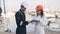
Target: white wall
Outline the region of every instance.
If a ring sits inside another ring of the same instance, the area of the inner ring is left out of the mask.
[[[19,10],[20,6],[21,0],[5,0],[6,7],[6,11],[15,11]]]
[[[60,4],[60,0],[44,0],[44,7],[47,8],[48,8],[52,11],[59,11],[60,7],[60,6],[59,2]]]
[[[44,8],[49,8],[49,10],[54,11],[52,10],[58,11],[60,8],[60,3],[59,5],[60,1],[60,0],[5,0],[6,6],[6,11],[15,11],[19,10],[21,2],[24,1],[28,1],[29,3],[30,4],[28,9],[30,10],[34,10],[36,6],[36,5],[40,4],[44,6]]]

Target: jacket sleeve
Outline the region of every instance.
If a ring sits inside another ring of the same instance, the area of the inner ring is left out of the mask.
[[[28,26],[28,21],[24,21],[26,26],[27,24]]]
[[[17,26],[20,27],[21,17],[20,19],[20,14],[18,12],[15,14],[16,22]]]

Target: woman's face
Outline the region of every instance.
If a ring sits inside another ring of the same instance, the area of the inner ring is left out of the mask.
[[[42,11],[38,10],[35,12],[39,15],[42,13],[40,12]]]

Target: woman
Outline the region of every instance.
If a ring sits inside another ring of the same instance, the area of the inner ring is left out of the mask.
[[[44,29],[44,28],[47,24],[47,19],[44,14],[43,11],[43,7],[40,5],[39,4],[36,8],[36,15],[32,18],[35,18],[33,20],[33,24],[35,20],[35,34],[45,34]]]

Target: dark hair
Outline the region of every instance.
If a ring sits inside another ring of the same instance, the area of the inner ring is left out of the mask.
[[[25,8],[26,9],[22,4],[21,7]]]
[[[22,4],[21,7],[24,7]]]
[[[41,17],[45,16],[44,15],[43,10],[41,10]]]

